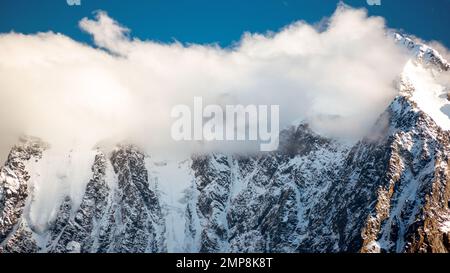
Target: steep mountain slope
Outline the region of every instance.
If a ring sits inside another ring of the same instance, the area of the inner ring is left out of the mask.
[[[106,158],[102,152],[97,151],[92,168],[92,176],[87,184],[86,189],[79,205],[75,207],[72,199],[68,196],[64,196],[59,207],[54,213],[53,219],[42,227],[38,226],[33,218],[31,208],[36,205],[33,189],[33,176],[39,176],[46,171],[41,168],[32,167],[33,173],[26,172],[27,161],[42,158],[46,151],[42,148],[47,146],[35,139],[23,139],[21,144],[14,147],[5,166],[0,173],[2,178],[0,201],[4,206],[2,219],[0,223],[2,239],[1,250],[7,252],[32,252],[36,251],[53,252],[158,252],[165,251],[165,245],[162,236],[165,227],[158,199],[154,191],[149,188],[147,171],[145,168],[144,155],[131,146],[120,146],[110,154],[110,158]],[[58,177],[57,183],[63,183],[64,175]],[[42,162],[43,167],[49,167]]]
[[[145,154],[133,145],[119,145],[114,149],[81,151],[77,148],[57,154],[50,145],[35,138],[23,138],[12,150],[0,173],[0,252],[274,252],[450,252],[450,127],[448,89],[435,81],[435,74],[449,72],[450,65],[437,51],[396,33],[395,40],[407,48],[415,58],[408,62],[398,84],[399,94],[380,116],[371,133],[356,143],[350,143],[318,135],[305,123],[282,130],[280,138],[280,148],[277,152],[248,155],[207,154],[180,159],[157,159]],[[74,181],[82,186],[73,188]],[[47,200],[48,194],[55,197]]]
[[[263,252],[267,251],[284,252],[293,252],[304,237],[308,237],[311,209],[319,202],[331,184],[348,150],[347,146],[314,134],[306,124],[283,132],[281,143],[285,143],[278,153],[251,157],[227,156],[220,155],[204,156],[195,158],[192,166],[196,173],[197,183],[195,188],[197,199],[195,208],[188,208],[192,215],[197,211],[201,229],[194,231],[200,234],[200,248],[194,250],[212,252],[218,251],[249,252]]]

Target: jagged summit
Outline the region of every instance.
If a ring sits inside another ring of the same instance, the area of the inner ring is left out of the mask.
[[[450,71],[450,63],[436,50],[431,47],[420,42],[416,42],[413,38],[411,38],[406,35],[396,32],[392,32],[388,35],[392,36],[396,43],[404,47],[411,52],[417,62],[419,62],[427,66],[433,66],[441,71]]]
[[[442,73],[446,75],[450,73],[450,63],[435,49],[403,34],[393,32],[388,34],[393,37],[397,44],[407,49],[412,56],[406,63],[399,79],[397,88],[400,96],[406,97],[419,109],[429,115],[443,130],[450,130],[450,91],[448,83],[437,80]]]

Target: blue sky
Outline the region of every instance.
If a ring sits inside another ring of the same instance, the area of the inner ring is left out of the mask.
[[[165,42],[169,42],[175,39],[184,43],[218,43],[222,46],[228,46],[234,41],[239,40],[243,32],[265,32],[269,30],[277,30],[293,21],[304,20],[310,23],[318,22],[322,17],[331,15],[336,7],[338,0],[228,0],[224,1],[212,0],[147,0],[124,1],[120,0],[81,0],[81,6],[69,6],[65,0],[1,0],[0,7],[0,32],[8,32],[12,30],[24,33],[32,33],[51,30],[63,33],[77,40],[90,42],[90,37],[80,31],[77,24],[80,19],[87,16],[92,17],[93,11],[101,9],[108,12],[110,16],[132,30],[132,35],[141,39],[155,40]],[[389,27],[401,29],[427,40],[438,40],[450,48],[450,34],[448,28],[450,24],[450,0],[381,0],[381,6],[369,6],[365,0],[345,0],[344,2],[355,7],[366,7],[371,15],[380,15],[386,18]]]

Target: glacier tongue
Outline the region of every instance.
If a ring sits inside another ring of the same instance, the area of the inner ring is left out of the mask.
[[[63,151],[50,148],[43,151],[41,160],[35,161],[28,161],[25,165],[30,177],[30,181],[33,181],[32,185],[33,189],[32,200],[28,209],[29,215],[25,216],[29,218],[29,225],[35,230],[41,232],[45,231],[54,220],[57,215],[59,207],[64,200],[65,196],[69,196],[72,201],[72,213],[78,208],[81,202],[87,183],[92,176],[91,168],[94,162],[96,152],[92,150],[76,147]]]
[[[168,252],[185,252],[189,250],[185,244],[187,239],[185,235],[187,200],[185,195],[193,185],[195,178],[190,167],[192,163],[191,158],[183,159],[174,159],[170,160],[164,159],[157,159],[150,157],[146,157],[146,167],[149,172],[149,179],[154,190],[158,195],[162,208],[166,225],[166,230],[165,237]]]

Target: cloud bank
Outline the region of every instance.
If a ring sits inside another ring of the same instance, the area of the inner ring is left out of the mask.
[[[86,45],[61,34],[49,32],[30,35],[11,33],[0,35],[0,120],[1,149],[5,152],[23,134],[37,136],[55,146],[76,145],[95,146],[100,140],[107,144],[127,139],[145,148],[149,153],[168,150],[207,151],[214,149],[242,150],[242,144],[228,146],[199,143],[184,143],[174,144],[170,136],[170,127],[174,121],[170,114],[172,107],[179,104],[193,105],[193,96],[202,97],[206,104],[249,104],[280,105],[281,128],[299,121],[309,121],[317,131],[333,136],[354,138],[364,133],[396,94],[393,83],[405,64],[406,54],[385,35],[387,30],[383,19],[379,17],[368,17],[365,11],[339,6],[333,15],[318,26],[299,21],[273,33],[257,34],[245,33],[239,42],[227,49],[214,45],[183,44],[176,42],[167,44],[133,38],[132,32],[115,21],[104,12],[97,12],[94,19],[84,18],[79,23],[82,30],[92,36],[95,46]]]

